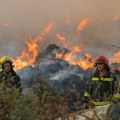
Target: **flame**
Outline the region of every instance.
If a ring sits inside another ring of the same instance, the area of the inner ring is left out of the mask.
[[[72,49],[74,50],[69,53],[64,54],[62,53],[57,53],[56,56],[57,59],[62,59],[70,63],[70,64],[77,65],[78,65],[85,70],[94,66],[94,61],[90,54],[89,53],[85,53],[84,56],[86,58],[83,59],[82,60],[80,55],[83,54],[81,48],[80,50],[80,46],[76,46]]]
[[[94,61],[90,54],[86,53],[83,53],[79,45],[75,46],[76,47],[71,47],[70,42],[67,42],[66,38],[60,34],[58,33],[57,32],[56,36],[58,40],[62,43],[63,47],[67,48],[71,50],[71,52],[67,53],[65,53],[64,49],[62,53],[54,53],[56,54],[56,58],[58,59],[62,59],[70,63],[71,64],[75,65],[79,65],[80,67],[84,69],[89,69],[87,68],[93,67]],[[25,42],[27,47],[22,50],[24,51],[22,51],[20,56],[15,58],[13,61],[15,66],[15,70],[22,68],[25,66],[32,65],[34,65],[35,60],[38,55],[38,43],[43,41],[43,39],[44,35],[48,34],[50,32],[54,25],[53,23],[48,23],[48,24],[43,30],[41,34],[40,32],[40,35],[34,39],[30,38],[25,39]],[[88,19],[86,18],[81,21],[77,27],[77,32],[80,33],[87,24],[88,23]],[[71,23],[71,20],[69,16],[66,16],[66,21],[68,24]],[[83,57],[84,55],[84,59]]]
[[[86,18],[87,19],[83,19],[82,22],[81,21],[77,27],[77,33],[79,34],[87,24],[88,23],[88,19]]]
[[[62,46],[62,47],[70,49],[70,46],[71,48],[70,42],[68,42],[66,38],[60,34],[58,33],[57,32],[56,36]]]
[[[61,59],[63,55],[62,53],[57,53],[56,56],[57,59]]]
[[[27,47],[22,51],[20,56],[15,58],[16,59],[13,59],[14,64],[15,68],[14,68],[15,70],[20,69],[24,67],[29,65],[33,65],[33,62],[34,64],[36,58],[38,55],[38,43],[43,41],[43,39],[44,35],[48,34],[53,27],[53,24],[51,23],[49,23],[45,28],[43,31],[43,33],[39,33],[41,34],[37,37],[33,39],[32,38],[28,38],[28,36],[25,40],[25,44],[26,42]]]
[[[44,36],[44,34],[48,34],[53,27],[53,23],[50,23],[46,26],[48,27],[45,27],[43,34]]]
[[[58,33],[57,32],[56,37],[61,41],[65,41],[65,37],[64,37]]]
[[[43,40],[42,36],[39,35],[38,37],[34,39],[30,38],[27,37],[25,40],[27,47],[28,48],[26,48],[22,51],[20,56],[15,58],[16,59],[13,59],[14,64],[15,68],[14,69],[16,70],[24,67],[29,65],[33,65],[33,63],[34,63],[36,58],[38,54],[38,42],[41,42]]]
[[[80,45],[79,47],[78,45],[74,47],[74,52],[77,53],[82,52],[80,49]]]
[[[119,63],[120,61],[120,51],[119,51],[115,53],[114,56],[113,61],[111,62],[115,63]]]
[[[78,65],[85,70],[89,68],[92,68],[94,65],[94,61],[92,57],[89,55],[91,54],[85,53],[85,59],[84,60],[80,60],[73,62],[74,65]]]

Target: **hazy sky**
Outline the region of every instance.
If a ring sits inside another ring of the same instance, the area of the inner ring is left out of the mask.
[[[84,37],[83,41],[89,49],[91,45],[94,49],[94,45],[99,45],[100,42],[96,42],[101,40],[104,44],[106,38],[110,38],[110,42],[114,41],[118,44],[120,39],[120,35],[117,36],[113,41],[114,35],[119,34],[120,34],[120,20],[117,24],[109,23],[109,25],[106,21],[105,24],[103,24],[99,23],[99,19],[108,19],[108,20],[115,17],[115,16],[120,17],[120,0],[0,0],[0,57],[6,54],[9,55],[14,56],[12,55],[18,54],[19,49],[23,47],[24,43],[21,37],[28,34],[33,36],[37,36],[37,34],[41,32],[41,31],[49,22],[56,23],[57,23],[59,27],[62,26],[63,21],[65,21],[65,16],[68,15],[73,19],[79,16],[82,18],[89,18],[95,20],[95,24],[92,23],[94,22],[90,22],[90,24],[83,33],[82,37]],[[92,45],[90,41],[89,43],[89,38],[94,40],[96,44]],[[99,34],[102,30],[101,37]],[[81,41],[78,42],[82,42],[82,39]],[[112,31],[109,30],[112,29]],[[116,34],[114,34],[115,31]]]

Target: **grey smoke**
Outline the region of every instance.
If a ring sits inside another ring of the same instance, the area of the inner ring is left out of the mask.
[[[76,68],[69,67],[63,70],[61,70],[55,74],[49,79],[52,80],[59,80],[57,81],[61,80],[61,81],[69,78],[71,74],[72,75],[75,75],[79,77],[81,79],[83,79],[83,74],[81,73],[77,73],[78,69]]]
[[[120,27],[120,1],[118,0],[83,0],[1,0],[0,3],[0,57],[4,55],[9,55],[13,57],[18,56],[21,50],[24,45],[23,36],[28,35],[30,35],[34,37],[38,35],[50,21],[56,25],[54,27],[50,34],[46,37],[45,38],[45,43],[44,43],[39,47],[43,47],[48,45],[49,43],[54,42],[58,44],[59,44],[55,37],[55,33],[61,33],[66,36],[67,40],[74,46],[75,44],[79,44],[83,43],[85,47],[85,51],[89,52],[95,57],[102,54],[108,56],[106,57],[111,57],[116,49],[113,48],[109,46],[109,42],[110,43],[120,44],[120,33],[119,35]],[[71,32],[77,30],[75,29],[77,25],[83,18],[89,18],[89,22],[88,24],[78,37],[74,36],[73,33],[70,37]],[[74,24],[70,26],[72,27],[65,26],[65,15],[69,15],[71,19]],[[117,15],[118,19],[117,21],[112,20],[114,19]],[[78,15],[80,18],[79,20],[75,20]],[[8,26],[4,24],[8,23],[9,23]]]

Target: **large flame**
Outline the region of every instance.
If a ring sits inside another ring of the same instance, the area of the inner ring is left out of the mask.
[[[74,65],[78,65],[85,70],[85,69],[92,68],[94,65],[94,61],[90,54],[89,53],[85,53],[84,57],[85,55],[85,59],[84,60],[80,59],[77,61],[73,62]]]
[[[42,33],[37,37],[33,39],[29,37],[25,38],[25,42],[27,46],[26,49],[25,47],[23,51],[22,51],[20,56],[15,58],[16,59],[13,59],[14,64],[15,68],[14,68],[15,70],[20,69],[24,67],[29,65],[33,65],[33,62],[34,64],[36,58],[38,55],[38,43],[42,42],[43,41],[43,37],[50,32],[50,31],[53,27],[53,23],[49,23],[44,29]]]
[[[16,59],[13,59],[14,64],[15,68],[15,70],[16,70],[28,65],[32,65],[35,61],[36,58],[38,54],[38,42],[41,42],[43,40],[42,36],[39,35],[38,37],[34,39],[30,38],[27,37],[25,40],[27,47],[22,51],[20,56],[15,58]]]
[[[56,53],[56,58],[58,59],[62,59],[70,63],[70,64],[77,65],[78,65],[85,70],[86,69],[90,68],[94,66],[94,61],[90,54],[88,53],[83,54],[82,50],[81,50],[79,45],[77,45],[74,47],[70,46],[69,42],[66,41],[65,37],[61,36],[58,32],[58,34],[56,34],[56,36],[58,39],[59,40],[63,43],[63,47],[65,44],[66,48],[67,46],[70,51],[71,49],[71,52],[65,54],[64,51],[64,49],[62,53]],[[84,59],[81,57],[84,56]],[[82,27],[82,24],[81,25]]]
[[[79,65],[81,68],[86,69],[93,67],[94,63],[94,59],[92,57],[89,53],[84,53],[79,45],[77,45],[74,47],[71,46],[70,42],[67,41],[68,38],[66,39],[67,36],[64,37],[64,36],[59,33],[57,33],[56,36],[58,40],[62,43],[62,47],[64,47],[70,50],[72,52],[66,53],[65,54],[64,48],[62,53],[56,53],[56,58],[58,59],[62,59],[70,63],[71,64],[75,65]],[[22,51],[20,56],[13,60],[14,61],[15,69],[16,70],[28,65],[33,65],[38,54],[38,43],[43,41],[43,37],[50,32],[54,25],[53,23],[48,23],[48,24],[43,30],[41,34],[40,32],[40,35],[34,39],[30,38],[25,39],[25,40],[27,47]],[[87,24],[89,20],[87,19],[88,18],[84,19],[78,24],[77,29],[77,33],[79,34]],[[120,62],[120,51],[116,53],[114,55],[113,63]],[[66,16],[67,24],[72,22],[69,16]]]
[[[44,29],[40,35],[35,39],[28,38],[26,39],[25,40],[27,47],[22,51],[20,56],[13,60],[14,61],[15,69],[16,70],[28,65],[33,65],[38,54],[38,43],[42,41],[44,36],[44,35],[48,34],[53,27],[54,24],[52,23],[48,23],[48,24]],[[64,53],[64,57],[62,54],[56,54],[56,58],[63,59],[67,61],[72,64],[76,65],[80,65],[83,69],[86,69],[92,66],[90,63],[91,62],[90,60],[91,58],[89,54],[89,58],[86,54],[84,60],[80,59],[77,58],[78,54],[81,54],[81,50],[80,50],[79,46],[75,46],[72,51],[72,52],[65,54]],[[57,33],[56,36],[57,37],[59,41],[61,41],[64,47],[67,45],[68,46],[69,46],[69,42],[66,41],[65,36],[64,38],[61,34]],[[78,33],[83,29],[88,22],[88,19],[84,19],[78,26],[77,29]],[[71,23],[71,20],[69,16],[66,16],[67,22],[68,23],[66,24]]]
[[[56,56],[57,59],[63,59],[71,64],[76,65],[78,65],[85,70],[86,69],[93,67],[94,63],[94,61],[90,54],[86,53],[84,54],[84,58],[81,57],[82,55],[83,54],[81,48],[80,50],[80,46],[75,46],[71,52],[70,53],[62,54],[65,52],[61,53],[57,53]]]

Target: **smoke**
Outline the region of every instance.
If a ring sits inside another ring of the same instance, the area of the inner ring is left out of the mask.
[[[71,74],[72,75],[75,75],[81,78],[82,79],[83,79],[83,75],[81,71],[81,73],[77,73],[79,70],[76,68],[69,67],[63,70],[61,70],[55,74],[55,75],[50,78],[50,80],[64,80],[69,78]]]
[[[101,54],[106,55],[107,53],[107,57],[111,57],[112,53],[117,50],[109,46],[110,43],[116,44],[120,44],[119,40],[120,38],[120,33],[119,35],[120,27],[120,1],[118,0],[63,0],[5,0],[1,0],[0,3],[0,53],[0,57],[4,55],[17,56],[24,45],[25,44],[23,38],[23,36],[28,35],[30,35],[34,37],[38,35],[44,28],[47,24],[51,22],[55,25],[53,29],[45,39],[46,40],[44,44],[39,46],[43,47],[49,44],[49,43],[54,42],[60,44],[56,41],[55,34],[55,33],[59,33],[59,32],[66,36],[67,40],[71,43],[71,45],[79,44],[83,43],[85,47],[85,51],[89,52],[95,57]],[[70,33],[74,32],[76,30],[75,28],[77,25],[83,18],[88,18],[89,20],[88,24],[78,36]],[[66,26],[65,23],[66,19],[65,17],[66,15],[70,16],[72,23],[71,27]]]

